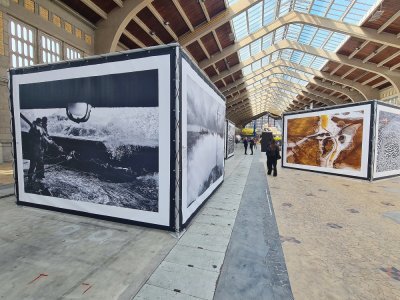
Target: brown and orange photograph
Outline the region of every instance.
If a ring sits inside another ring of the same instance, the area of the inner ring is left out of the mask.
[[[362,162],[362,148],[363,132],[364,110],[350,112],[323,114],[317,116],[293,118],[287,120],[287,135],[286,162],[292,164],[296,164],[334,169],[347,169],[360,171]]]

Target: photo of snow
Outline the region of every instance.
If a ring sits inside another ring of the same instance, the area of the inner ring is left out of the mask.
[[[184,59],[182,65],[182,113],[183,117],[182,126],[182,142],[183,146],[182,175],[182,204],[183,224],[219,185],[223,181],[224,169],[225,143],[224,136],[226,124],[225,113],[225,103],[223,99]]]
[[[377,127],[376,142],[375,167],[374,178],[382,177],[400,174],[400,109],[390,107],[381,105],[378,104],[376,125]]]
[[[13,76],[13,96],[17,146],[17,158],[19,194],[19,201],[150,223],[169,226],[170,186],[170,75],[170,55],[132,59],[125,58],[120,61],[102,63],[77,67],[69,67],[53,70]]]
[[[235,143],[235,126],[232,122],[228,121],[226,121],[226,158],[228,158],[234,155]]]
[[[328,110],[305,113],[291,114],[284,116],[284,133],[283,166],[316,171],[353,176],[368,177],[369,142],[371,110],[371,105],[370,105],[351,106],[340,108],[335,108]]]

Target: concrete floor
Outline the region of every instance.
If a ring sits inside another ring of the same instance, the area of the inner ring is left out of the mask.
[[[283,272],[286,263],[294,299],[400,299],[400,178],[369,182],[288,169],[280,169],[278,178],[268,177],[271,199],[264,193],[265,177],[260,168],[265,162],[265,155],[244,156],[240,147],[235,156],[227,161],[225,182],[199,213],[183,236],[178,240],[168,232],[114,223],[31,208],[15,206],[15,197],[0,198],[0,299],[160,299],[233,299],[229,294],[238,295],[237,299],[289,299],[291,296],[265,293],[252,298],[254,290],[235,284],[228,284],[233,264],[243,262],[238,245],[250,243],[244,258],[248,257],[248,262],[257,264],[258,258],[255,254],[259,250],[265,251],[265,261],[259,264],[273,273],[266,273],[262,266],[253,280],[260,289],[274,285],[274,278],[281,278],[281,286],[289,286]],[[256,213],[268,214],[269,208],[277,223],[276,227],[274,218],[255,219]],[[278,228],[285,261],[279,253],[280,247],[276,228]],[[265,229],[268,238],[253,239]],[[243,266],[237,266],[243,273],[236,280],[251,270]],[[255,232],[247,230],[250,223]],[[260,210],[252,215],[254,208]]]
[[[119,224],[25,207],[16,207],[14,197],[0,199],[0,299],[96,299],[131,299],[176,243],[176,239],[167,232]]]
[[[381,299],[391,300],[400,299],[400,177],[372,182],[288,169],[279,169],[277,178],[267,177],[278,225],[294,298],[299,300],[324,299]]]

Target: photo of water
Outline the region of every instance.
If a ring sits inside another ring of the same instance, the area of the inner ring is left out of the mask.
[[[225,109],[224,105],[217,101],[198,85],[189,75],[187,79],[188,84],[187,95],[187,167],[188,173],[187,177],[188,187],[187,191],[188,207],[193,203],[216,181],[223,176],[224,164],[224,141],[225,119]]]

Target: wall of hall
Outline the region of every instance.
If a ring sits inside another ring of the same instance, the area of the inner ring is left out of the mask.
[[[33,31],[33,64],[37,64],[44,63],[44,49],[42,43],[42,36],[58,41],[60,46],[59,53],[59,60],[66,60],[73,52],[66,52],[72,50],[83,57],[94,53],[94,26],[64,7],[56,1],[44,0],[0,0],[0,162],[12,160],[12,140],[10,130],[10,117],[8,100],[9,96],[8,85],[8,70],[12,65],[12,54],[11,40],[12,34],[10,24],[11,20],[16,24],[20,24],[25,26]],[[18,43],[16,51],[18,55]]]

